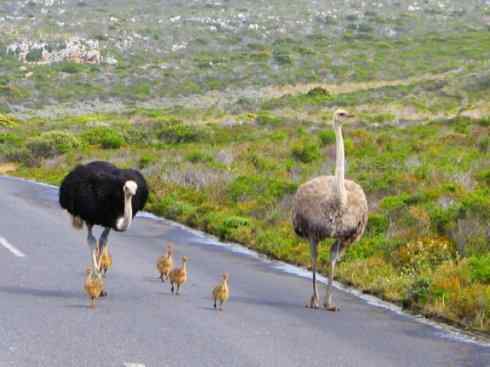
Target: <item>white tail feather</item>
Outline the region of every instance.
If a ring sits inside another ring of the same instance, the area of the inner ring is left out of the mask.
[[[71,216],[72,221],[72,225],[74,228],[79,230],[83,229],[84,223],[84,222],[80,217],[76,216]]]

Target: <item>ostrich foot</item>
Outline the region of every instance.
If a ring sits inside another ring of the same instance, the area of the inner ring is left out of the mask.
[[[104,291],[101,291],[99,296],[102,297],[107,297],[108,293],[107,292],[103,290]]]
[[[320,307],[319,297],[315,295],[312,295],[311,299],[310,297],[310,301],[308,305],[307,303],[305,306],[307,308],[315,309],[319,309]]]
[[[336,305],[332,304],[324,304],[324,307],[326,311],[335,312],[340,310]]]

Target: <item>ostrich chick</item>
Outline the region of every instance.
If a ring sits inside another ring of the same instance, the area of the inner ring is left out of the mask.
[[[109,254],[108,246],[104,246],[104,247],[101,252],[99,260],[99,264],[100,270],[105,275],[107,272],[110,267],[111,269],[112,263],[112,257],[110,253]]]
[[[180,288],[187,280],[187,268],[186,264],[188,260],[186,256],[182,257],[182,264],[180,268],[176,268],[172,270],[169,274],[169,278],[171,287],[171,291],[173,295],[174,294],[174,290],[176,295],[180,295]],[[175,287],[176,285],[176,289],[175,291]]]
[[[223,273],[223,280],[213,289],[214,307],[216,310],[217,306],[217,301],[219,301],[220,302],[219,309],[221,312],[223,308],[223,304],[229,299],[230,292],[228,282],[229,277],[227,273]]]
[[[104,291],[104,282],[102,276],[100,272],[96,271],[89,267],[86,271],[86,275],[84,287],[87,294],[91,301],[90,307],[95,309],[95,301]]]
[[[173,261],[172,254],[173,250],[171,245],[167,246],[166,254],[162,256],[159,257],[157,261],[157,269],[159,272],[161,281],[164,282],[169,278],[169,274],[172,269],[173,265]]]

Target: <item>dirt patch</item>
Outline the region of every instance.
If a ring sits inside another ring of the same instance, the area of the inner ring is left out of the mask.
[[[18,168],[17,167],[15,164],[11,163],[0,163],[0,175],[6,174],[10,172],[14,171]]]
[[[306,93],[312,89],[317,88],[321,88],[335,94],[341,94],[393,86],[400,86],[429,81],[443,80],[451,73],[444,73],[429,75],[425,75],[418,77],[401,80],[361,82],[336,84],[314,83],[309,83],[292,85],[274,86],[266,87],[262,89],[262,94],[267,97],[272,98],[278,98],[288,94],[292,95]]]

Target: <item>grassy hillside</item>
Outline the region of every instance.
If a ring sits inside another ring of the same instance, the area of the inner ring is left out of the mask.
[[[375,0],[346,2],[337,0],[315,2],[310,0],[292,1],[274,0],[267,3],[258,0],[206,1],[137,1],[59,0],[13,1],[0,1],[0,111],[24,115],[45,110],[45,115],[62,114],[69,107],[69,111],[77,114],[144,104],[151,107],[184,103],[183,96],[226,91],[226,100],[233,98],[255,99],[257,87],[321,81],[335,83],[398,79],[453,70],[468,72],[488,66],[489,41],[488,32],[490,5],[479,0],[458,1],[454,0],[401,1]],[[74,64],[68,61],[51,64],[35,64],[43,53],[34,48],[27,55],[27,63],[19,62],[19,52],[9,47],[26,42],[43,42],[49,52],[61,51],[74,36],[91,44],[103,57],[101,64],[89,65]]]

